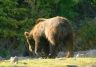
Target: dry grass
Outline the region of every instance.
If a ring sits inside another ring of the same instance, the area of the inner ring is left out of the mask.
[[[12,63],[11,64],[9,60],[0,61],[0,67],[68,67],[66,66],[71,64],[74,65],[78,65],[78,67],[92,67],[96,67],[96,58],[76,58],[78,59],[71,58],[63,58],[49,59],[36,59],[28,58],[30,59],[20,60],[19,60],[17,64]],[[92,65],[93,65],[94,66],[92,66]]]

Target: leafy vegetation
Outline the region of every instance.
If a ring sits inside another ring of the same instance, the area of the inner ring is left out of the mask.
[[[0,54],[1,55],[5,57],[12,55],[23,55],[23,54],[25,51],[25,46],[26,44],[24,34],[23,36],[24,31],[28,31],[34,26],[36,19],[41,17],[46,18],[52,17],[57,15],[66,17],[73,22],[71,23],[73,27],[75,35],[76,35],[75,38],[74,43],[76,46],[77,47],[73,50],[82,50],[87,49],[96,48],[96,30],[96,22],[94,18],[96,17],[96,0],[0,0],[0,51],[1,49]],[[4,52],[4,53],[2,52],[3,50]]]

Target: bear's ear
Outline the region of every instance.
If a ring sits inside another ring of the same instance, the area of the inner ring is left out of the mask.
[[[29,36],[29,32],[24,32],[24,34],[27,38]]]
[[[36,23],[38,23],[42,21],[43,21],[47,20],[44,18],[40,18],[36,20]]]

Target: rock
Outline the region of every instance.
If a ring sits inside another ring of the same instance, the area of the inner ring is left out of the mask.
[[[18,57],[16,55],[15,57],[11,57],[10,60],[11,63],[13,63],[17,64],[18,62]]]
[[[83,51],[74,52],[74,56],[75,58],[78,54],[78,57],[96,57],[96,50],[94,49],[91,50]]]
[[[5,59],[0,56],[0,61],[1,61]]]
[[[88,52],[88,56],[91,57],[96,57],[96,50],[95,49],[93,50],[89,50]]]
[[[59,58],[60,57],[64,57],[65,53],[64,55],[64,51],[60,51],[59,53],[58,51],[57,57]]]

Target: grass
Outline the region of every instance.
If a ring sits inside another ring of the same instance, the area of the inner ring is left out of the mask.
[[[70,58],[63,58],[49,59],[36,59],[28,58],[30,59],[20,60],[19,60],[17,64],[12,63],[8,60],[0,61],[0,67],[68,67],[66,66],[71,64],[74,65],[78,65],[78,67],[92,67],[93,64],[94,66],[95,67],[96,67],[96,58],[76,58],[78,59]]]

